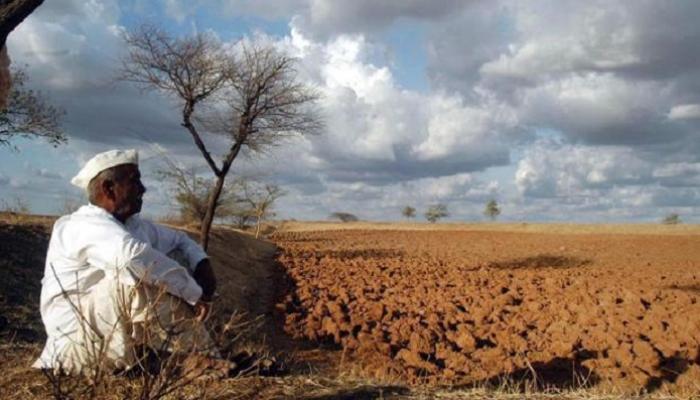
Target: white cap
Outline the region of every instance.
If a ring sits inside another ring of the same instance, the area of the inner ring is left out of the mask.
[[[89,182],[102,171],[115,166],[125,164],[134,164],[138,165],[138,152],[133,149],[128,150],[112,150],[100,153],[91,158],[71,181],[73,185],[83,189],[87,189]]]

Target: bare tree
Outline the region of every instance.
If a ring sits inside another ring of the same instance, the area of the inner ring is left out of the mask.
[[[260,186],[248,184],[244,186],[244,194],[243,201],[249,205],[250,213],[256,222],[256,230],[255,237],[258,238],[260,233],[260,229],[263,222],[274,215],[272,209],[276,200],[277,200],[285,194],[283,190],[278,185],[272,184],[267,184]]]
[[[162,91],[178,100],[181,106],[181,124],[188,132],[215,176],[216,182],[208,200],[207,210],[201,225],[200,241],[204,249],[208,247],[209,233],[219,199],[232,163],[244,148],[254,152],[263,151],[271,146],[280,144],[281,139],[290,136],[320,132],[322,123],[313,105],[319,96],[309,86],[298,81],[295,66],[295,60],[270,47],[240,44],[237,51],[228,51],[211,35],[200,33],[181,38],[173,38],[159,28],[144,26],[126,36],[129,53],[123,60],[120,79],[140,85],[143,89]],[[229,140],[229,145],[221,161],[217,163],[202,139],[202,133],[221,134]]]
[[[55,146],[65,143],[67,139],[60,126],[62,117],[64,113],[61,109],[55,107],[46,102],[41,93],[25,89],[26,75],[23,71],[15,70],[13,74],[13,86],[10,92],[6,108],[0,110],[0,145],[11,146],[10,142],[13,137],[18,136],[31,138],[38,137],[44,138],[50,143]]]

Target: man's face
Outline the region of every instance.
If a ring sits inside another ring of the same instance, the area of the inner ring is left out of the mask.
[[[140,212],[142,205],[142,197],[146,190],[140,179],[141,175],[137,165],[129,164],[117,167],[122,169],[119,174],[121,179],[117,180],[114,184],[114,214],[125,220],[132,215]]]

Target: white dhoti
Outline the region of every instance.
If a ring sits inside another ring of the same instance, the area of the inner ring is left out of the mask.
[[[139,364],[144,346],[157,351],[187,354],[198,353],[215,357],[220,356],[203,323],[195,319],[192,307],[180,299],[150,285],[140,284],[135,286],[122,284],[113,279],[105,278],[87,293],[81,296],[71,296],[71,303],[79,325],[56,342],[57,347],[53,353],[50,365],[67,373],[82,373],[86,368],[91,369],[98,367],[105,369],[129,369]]]

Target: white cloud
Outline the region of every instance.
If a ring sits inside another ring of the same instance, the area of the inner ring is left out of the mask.
[[[681,105],[677,105],[672,107],[668,115],[668,119],[675,120],[696,119],[700,118],[700,104],[683,104]]]

